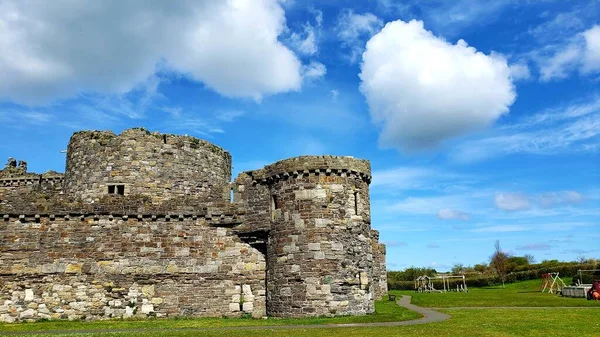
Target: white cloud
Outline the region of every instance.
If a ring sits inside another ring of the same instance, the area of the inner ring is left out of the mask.
[[[230,122],[245,114],[245,111],[241,110],[224,110],[226,111],[221,111],[217,112],[216,119],[225,122]]]
[[[401,1],[395,0],[377,0],[377,3],[382,10],[397,17],[409,18],[413,18],[417,15],[432,25],[432,27],[448,36],[456,34],[468,27],[489,24],[502,17],[502,12],[516,1],[514,0],[498,0],[492,1],[470,0],[436,1],[438,0],[405,0]]]
[[[600,151],[598,144],[600,140],[600,97],[591,97],[582,101],[572,102],[566,105],[539,112],[521,120],[512,125],[496,128],[492,134],[486,137],[463,142],[454,148],[450,153],[451,158],[457,162],[467,163],[505,155],[519,153],[542,154],[554,154],[560,152],[596,152]]]
[[[392,169],[373,171],[373,180],[371,184],[371,188],[382,186],[386,186],[394,188],[402,188],[407,189],[423,185],[423,180],[427,180],[439,177],[434,169],[421,167],[397,167]]]
[[[593,12],[592,8],[587,8],[585,5],[579,8],[574,7],[572,11],[561,11],[552,16],[548,16],[549,19],[531,28],[526,32],[533,37],[537,42],[544,43],[558,42],[559,41],[571,38],[573,34],[580,31],[585,28],[583,17],[584,17],[586,12]]]
[[[162,68],[183,74],[191,79],[202,82],[208,87],[227,97],[249,97],[259,100],[265,95],[301,89],[301,64],[295,54],[277,39],[286,30],[284,10],[278,0],[180,1],[166,3],[162,1],[132,1],[110,2],[56,0],[52,1],[3,1],[0,5],[0,88],[0,99],[31,105],[46,103],[59,98],[72,97],[82,92],[94,92],[106,94],[122,94],[135,88]]]
[[[531,207],[531,203],[529,198],[526,194],[522,193],[496,193],[494,200],[496,208],[507,211],[517,211],[529,209]]]
[[[379,31],[383,25],[383,21],[373,14],[372,13],[356,14],[350,9],[344,9],[339,16],[335,29],[338,37],[342,42],[343,47],[350,49],[350,58],[351,62],[355,62],[360,56],[364,49],[365,40],[369,38]]]
[[[466,221],[470,219],[470,215],[466,213],[458,210],[449,209],[445,208],[444,209],[440,209],[437,214],[437,217],[441,219],[450,220],[461,220]]]
[[[302,71],[303,77],[309,80],[313,79],[317,79],[324,76],[326,73],[326,66],[323,64],[315,61],[311,61],[308,65],[304,66],[303,65]]]
[[[210,138],[214,135],[224,133],[224,130],[217,124],[213,121],[207,119],[203,119],[195,116],[181,116],[182,118],[173,119],[162,125],[168,130],[176,130],[181,133],[186,132],[190,133],[193,135],[198,135],[203,137]]]
[[[600,72],[600,25],[596,25],[578,34],[562,45],[550,46],[554,51],[550,57],[535,55],[540,65],[540,79],[543,81],[549,81],[555,79],[567,78],[572,72],[577,71],[584,75],[592,74]]]
[[[548,208],[557,207],[565,205],[571,205],[579,203],[584,199],[582,194],[576,191],[562,191],[560,192],[549,192],[543,193],[539,195],[538,200],[539,205],[543,208]]]
[[[175,130],[179,132],[185,132],[206,137],[211,137],[216,134],[220,134],[225,132],[224,128],[226,123],[230,123],[246,113],[242,110],[217,110],[214,114],[201,117],[177,107],[162,107],[160,110],[167,112],[171,115],[171,118],[167,119],[164,126],[171,130]]]
[[[463,190],[478,182],[477,177],[458,173],[450,172],[439,169],[415,166],[416,167],[404,166],[380,170],[373,171],[373,180],[371,184],[371,190],[376,191],[397,193],[409,190],[433,190],[438,192],[442,191],[447,192],[454,192]]]
[[[178,117],[182,114],[182,110],[184,110],[180,107],[174,107],[164,106],[160,108],[160,110],[169,114],[174,117]]]
[[[302,54],[307,55],[315,55],[318,51],[318,35],[320,35],[320,29],[323,19],[323,15],[321,11],[314,9],[310,10],[315,16],[315,25],[313,25],[309,22],[304,23],[302,33],[296,32],[292,32],[289,38],[290,43],[292,47]]]
[[[417,215],[435,215],[437,210],[446,208],[455,209],[464,209],[469,206],[467,204],[472,200],[464,200],[469,198],[465,196],[454,195],[448,196],[416,197],[408,197],[388,205],[383,208],[387,211],[398,212],[402,214]]]
[[[397,21],[389,23],[377,34],[368,41],[360,73],[361,82],[360,89],[367,99],[372,119],[381,126],[380,144],[387,147],[395,147],[402,150],[415,150],[434,147],[445,140],[487,127],[503,114],[507,113],[516,96],[512,82],[509,67],[505,59],[498,55],[486,55],[469,46],[462,39],[453,45],[425,30],[422,22],[413,20],[409,22]]]
[[[299,33],[293,33],[290,38],[291,43],[300,53],[308,55],[312,55],[318,52],[318,47],[316,42],[315,29],[311,25],[307,24],[304,27],[304,37]]]
[[[552,249],[552,246],[547,244],[528,244],[526,245],[521,245],[516,247],[517,250],[528,250],[528,251],[532,250],[537,251],[544,250],[548,250]]]
[[[405,242],[401,241],[385,241],[383,242],[388,248],[395,247],[403,247],[409,245]]]
[[[509,66],[511,78],[514,80],[525,80],[530,78],[531,76],[530,70],[527,64],[527,63],[522,62],[520,63],[516,63]]]
[[[582,201],[584,199],[583,195],[575,191],[564,191],[564,200],[569,203],[578,203]]]
[[[557,78],[565,78],[572,70],[576,68],[577,63],[581,56],[581,50],[576,45],[570,45],[555,54],[551,57],[542,61],[540,68],[540,79],[543,81],[548,81]]]
[[[600,71],[600,25],[596,25],[583,33],[586,43],[586,47],[584,53],[582,69],[583,73],[590,73]]]
[[[337,89],[333,89],[329,91],[329,96],[332,102],[337,102],[337,99],[339,95],[339,91]]]
[[[491,226],[475,228],[476,229],[469,230],[470,232],[481,233],[485,233],[489,232],[492,233],[515,232],[526,231],[533,230],[530,228],[525,226],[519,225],[498,225],[494,226]]]

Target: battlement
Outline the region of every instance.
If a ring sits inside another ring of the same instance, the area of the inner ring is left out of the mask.
[[[28,174],[30,175],[5,178],[0,178],[0,187],[14,187],[33,186],[39,184],[45,184],[45,183],[58,185],[62,184],[64,177],[60,174]]]
[[[195,149],[199,148],[203,148],[218,155],[228,156],[231,158],[229,152],[220,147],[205,140],[186,135],[181,135],[155,132],[151,132],[144,128],[139,127],[124,130],[118,135],[111,131],[89,130],[75,132],[72,136],[70,141],[97,143],[101,145],[109,147],[117,145],[118,142],[128,140],[137,141],[143,136],[145,143],[156,144],[154,145],[166,144],[181,148],[188,147]]]
[[[364,180],[368,185],[371,181],[371,170],[369,161],[346,156],[303,156],[282,160],[258,170],[244,172],[253,178],[253,183],[270,184],[282,179],[315,175],[353,177]]]
[[[17,177],[29,175],[27,171],[27,163],[21,160],[19,161],[11,157],[8,161],[4,168],[0,170],[0,178],[4,178]]]

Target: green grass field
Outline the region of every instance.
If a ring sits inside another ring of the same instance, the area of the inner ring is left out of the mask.
[[[241,319],[176,319],[137,321],[67,322],[63,321],[0,325],[0,336],[5,332],[17,333],[21,332],[42,331],[49,332],[35,336],[142,336],[146,337],[171,336],[285,336],[341,336],[345,337],[358,336],[405,336],[409,335],[428,336],[570,336],[600,336],[600,302],[563,298],[557,295],[534,292],[538,284],[535,280],[507,285],[506,288],[473,288],[467,293],[418,293],[402,291],[394,291],[395,295],[406,294],[413,296],[413,303],[422,306],[444,308],[439,311],[452,315],[451,319],[443,322],[421,325],[382,327],[315,328],[275,329],[266,326],[300,324],[313,326],[320,324],[381,322],[414,319],[420,315],[398,307],[390,301],[380,301],[376,303],[376,314],[360,317],[322,318],[310,319],[271,319],[263,320]],[[99,330],[117,329],[133,329],[128,331],[88,333],[78,332],[48,334],[54,330]],[[193,330],[198,328],[216,328],[221,330]],[[560,308],[566,306],[579,308]],[[497,308],[506,306],[511,308]]]
[[[468,293],[459,293],[455,292],[443,293],[417,293],[413,291],[392,291],[391,294],[402,295],[408,295],[412,296],[412,303],[419,306],[440,308],[451,307],[551,307],[599,307],[598,303],[579,298],[567,298],[559,295],[539,292],[537,289],[540,283],[539,279],[508,284],[503,288],[499,286],[495,287],[471,288]]]

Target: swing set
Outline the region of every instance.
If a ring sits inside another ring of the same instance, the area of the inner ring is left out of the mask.
[[[468,292],[467,284],[466,283],[466,279],[464,275],[442,275],[434,277],[430,277],[426,275],[422,275],[415,279],[415,290],[418,292],[447,292],[451,291],[462,292]],[[456,283],[456,290],[452,289],[450,285],[450,279],[454,278],[458,278],[462,279],[462,284],[459,282]],[[442,280],[443,290],[439,290],[435,288],[432,279]]]
[[[551,294],[555,293],[556,294],[560,293],[564,287],[567,287],[563,280],[559,276],[559,272],[553,272],[547,273],[542,274],[542,282],[538,289],[543,293],[547,290]]]
[[[576,282],[577,287],[578,286],[584,286],[586,285],[591,286],[593,279],[594,276],[600,274],[600,269],[596,269],[586,270],[579,269],[578,272],[578,278]],[[584,274],[587,276],[592,276],[587,279],[588,280],[591,282],[585,282],[584,278]]]

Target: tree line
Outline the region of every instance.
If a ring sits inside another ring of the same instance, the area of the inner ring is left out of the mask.
[[[558,272],[565,282],[571,282],[571,278],[578,277],[577,273],[578,269],[600,269],[600,260],[580,257],[575,261],[544,260],[536,264],[533,255],[514,256],[502,251],[499,241],[495,241],[493,254],[489,257],[488,262],[484,262],[470,266],[459,264],[453,265],[450,274],[466,275],[468,287],[476,287],[498,285],[519,281],[535,279],[540,279],[543,273]],[[414,280],[419,276],[425,275],[434,277],[441,273],[433,268],[411,266],[401,271],[388,271],[388,286],[389,290],[400,289],[409,290],[414,289]],[[594,277],[600,278],[600,275],[584,274],[583,283],[591,283]],[[459,282],[457,279],[454,283]]]

